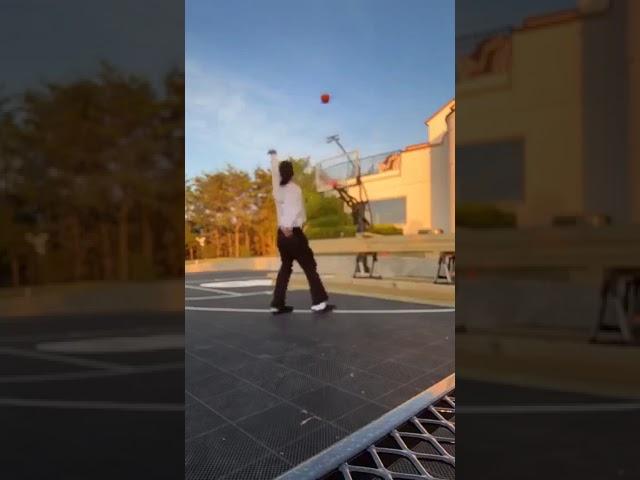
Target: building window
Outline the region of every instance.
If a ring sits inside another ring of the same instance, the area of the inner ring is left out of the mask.
[[[401,198],[370,201],[373,218],[373,224],[406,224],[406,197]]]
[[[503,141],[460,146],[456,148],[456,196],[458,203],[484,203],[507,202],[524,202],[525,191],[524,186],[524,142],[521,138]]]

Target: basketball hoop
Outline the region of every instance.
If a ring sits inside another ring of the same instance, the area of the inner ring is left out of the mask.
[[[343,154],[317,162],[314,167],[315,171],[315,178],[316,188],[318,192],[327,192],[348,184],[352,184],[355,180],[355,167],[353,167],[353,162],[358,163],[359,156],[357,151],[347,153],[347,155]]]

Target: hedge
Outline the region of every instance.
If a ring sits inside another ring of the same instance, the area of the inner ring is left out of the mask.
[[[352,224],[350,216],[346,214],[335,214],[331,215],[327,215],[319,218],[310,219],[308,223],[309,228],[321,228],[334,227],[349,226]]]
[[[344,226],[330,227],[307,227],[305,234],[310,239],[327,239],[331,238],[354,237],[356,232],[356,227],[353,225],[342,225]]]
[[[460,205],[456,207],[456,226],[459,228],[507,228],[517,226],[517,220],[515,214],[490,205],[484,205],[468,204],[466,205]]]
[[[382,235],[403,235],[403,230],[391,224],[374,224],[368,231],[371,233]]]

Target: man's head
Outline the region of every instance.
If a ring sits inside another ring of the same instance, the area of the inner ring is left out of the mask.
[[[289,183],[289,181],[293,178],[294,174],[293,165],[290,161],[282,161],[279,165],[279,171],[281,180],[279,185],[283,186]]]

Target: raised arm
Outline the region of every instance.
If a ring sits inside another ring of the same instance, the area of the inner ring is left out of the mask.
[[[271,149],[268,153],[271,158],[271,165],[272,181],[274,195],[277,190],[280,184],[281,179],[279,172],[279,163],[276,150]]]

